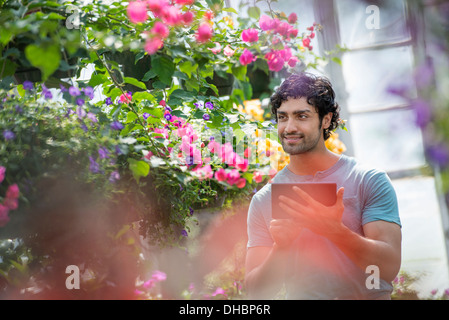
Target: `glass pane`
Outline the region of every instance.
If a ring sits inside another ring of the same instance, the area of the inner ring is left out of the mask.
[[[415,126],[414,117],[414,112],[409,110],[391,110],[389,111],[352,115],[348,121],[349,133],[352,136],[355,156],[362,162],[380,169],[391,171],[416,168],[425,165],[422,136],[420,130]]]
[[[435,289],[441,289],[440,294],[449,287],[449,277],[444,234],[444,226],[442,222],[441,214],[446,214],[440,210],[439,202],[435,185],[435,181],[433,177],[415,177],[417,178],[400,179],[392,181],[398,198],[399,210],[402,226],[402,263],[401,268],[415,275],[423,275],[417,284],[417,290],[425,295],[429,296],[431,291]]]
[[[354,0],[339,0],[334,1],[336,5],[340,27],[341,44],[349,48],[357,48],[406,40],[410,39],[410,35],[406,23],[406,8],[403,0],[397,0],[393,1],[389,0],[366,1]]]
[[[374,50],[351,52],[345,53],[342,60],[346,89],[348,94],[347,105],[349,112],[355,112],[383,108],[398,105],[405,104],[406,100],[396,95],[391,94],[388,90],[393,87],[398,88],[406,87],[409,88],[414,88],[412,77],[413,71],[413,53],[411,47],[405,46],[379,50]]]

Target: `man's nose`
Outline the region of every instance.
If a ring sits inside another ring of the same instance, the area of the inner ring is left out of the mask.
[[[287,133],[293,133],[298,131],[297,127],[294,121],[291,118],[287,120],[287,123],[284,132]]]

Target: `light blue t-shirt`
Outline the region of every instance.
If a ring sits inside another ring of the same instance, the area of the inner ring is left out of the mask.
[[[318,235],[307,229],[303,229],[292,247],[289,264],[288,277],[285,281],[288,299],[375,299],[389,296],[392,290],[392,284],[380,279],[380,289],[369,289],[366,284],[367,277],[371,275],[358,267],[337,247],[333,243],[322,236]],[[342,155],[335,165],[324,171],[320,171],[312,176],[302,176],[294,174],[286,167],[277,173],[272,183],[332,182],[337,184],[337,190],[341,187],[345,188],[343,203],[345,208],[342,219],[343,223],[354,232],[364,235],[362,226],[369,222],[380,220],[396,223],[401,226],[398,210],[397,197],[390,180],[386,173],[382,171],[365,167],[359,163],[353,158]],[[269,226],[272,219],[271,200],[271,184],[269,183],[254,195],[249,208],[248,217],[248,247],[266,246],[270,247],[274,244],[269,231]]]

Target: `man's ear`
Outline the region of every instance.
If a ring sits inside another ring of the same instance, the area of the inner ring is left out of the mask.
[[[331,113],[333,112],[330,112],[324,116],[322,122],[322,128],[324,129],[328,129],[330,127],[332,119],[333,114]]]

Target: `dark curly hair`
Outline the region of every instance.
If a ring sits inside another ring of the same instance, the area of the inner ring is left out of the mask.
[[[302,73],[289,76],[272,96],[270,100],[271,107],[271,111],[277,122],[277,110],[283,102],[288,100],[290,98],[305,98],[310,105],[314,106],[319,115],[320,125],[321,125],[323,117],[329,113],[332,113],[332,119],[329,128],[323,130],[325,141],[330,137],[332,131],[336,129],[339,125],[340,118],[339,115],[340,109],[338,104],[335,100],[335,93],[330,82],[326,77],[318,76],[308,73]]]

